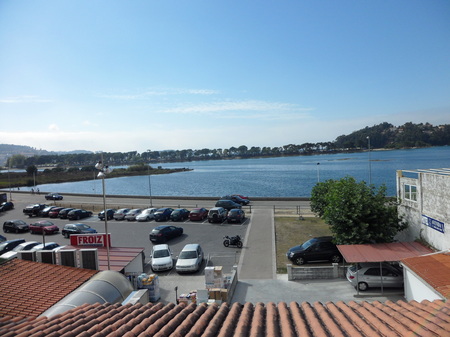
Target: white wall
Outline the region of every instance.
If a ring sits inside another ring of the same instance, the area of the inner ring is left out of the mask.
[[[426,283],[421,280],[416,274],[411,271],[404,265],[404,279],[405,297],[407,301],[414,300],[420,302],[424,300],[432,301],[437,299],[440,300],[444,300],[446,299],[442,296]]]

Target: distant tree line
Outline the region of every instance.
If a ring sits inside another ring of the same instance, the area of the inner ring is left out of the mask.
[[[136,151],[126,152],[111,152],[103,153],[104,160],[110,165],[118,166],[123,165],[134,165],[146,163],[179,162],[186,161],[265,157],[289,156],[361,151],[367,150],[370,142],[371,149],[389,148],[387,149],[450,145],[450,125],[434,126],[428,123],[414,124],[410,122],[398,127],[386,122],[356,131],[348,135],[340,135],[335,141],[314,143],[290,144],[278,147],[248,147],[244,145],[222,149],[193,149],[158,151],[148,150],[140,154]],[[100,158],[100,153],[85,152],[81,153],[55,154],[27,156],[19,154],[9,157],[5,167],[25,168],[30,166],[73,167],[93,166]]]

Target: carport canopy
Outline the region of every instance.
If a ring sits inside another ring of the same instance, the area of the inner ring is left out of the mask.
[[[346,245],[337,245],[338,249],[344,258],[346,262],[351,263],[374,262],[389,262],[400,261],[406,258],[415,257],[433,253],[432,250],[417,242],[397,242],[393,243],[368,244]]]

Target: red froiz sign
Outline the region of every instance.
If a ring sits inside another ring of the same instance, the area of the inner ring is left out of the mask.
[[[106,234],[72,234],[70,237],[70,244],[74,246],[97,246],[106,247]],[[111,246],[111,237],[109,233],[108,235],[108,241],[110,248]]]

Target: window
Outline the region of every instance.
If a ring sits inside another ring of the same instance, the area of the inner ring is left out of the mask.
[[[417,186],[415,185],[404,184],[404,198],[407,200],[417,201]]]

